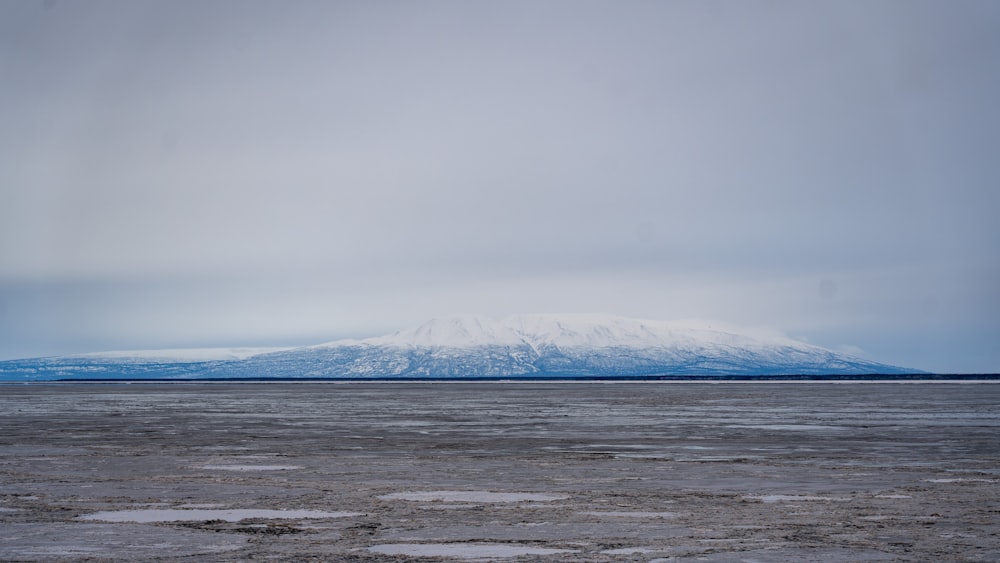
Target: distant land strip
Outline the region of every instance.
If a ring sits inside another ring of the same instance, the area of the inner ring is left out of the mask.
[[[515,376],[432,377],[246,377],[192,378],[175,377],[167,378],[65,378],[49,380],[0,382],[5,383],[151,383],[252,382],[441,382],[513,382],[536,381],[547,382],[570,381],[592,381],[607,382],[630,381],[957,381],[1000,380],[1000,373],[984,374],[936,374],[917,373],[913,374],[846,374],[824,375],[807,374],[797,375],[659,375],[637,376]]]

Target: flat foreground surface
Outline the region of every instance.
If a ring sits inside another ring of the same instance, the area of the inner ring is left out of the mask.
[[[255,383],[251,384],[172,384],[0,385],[0,560],[241,560],[256,559],[360,561],[443,560],[634,561],[1000,561],[1000,383],[763,383],[741,384],[681,383]]]

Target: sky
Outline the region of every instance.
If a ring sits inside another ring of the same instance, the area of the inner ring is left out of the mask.
[[[792,337],[863,358],[935,372],[1000,372],[1000,53],[1000,3],[990,0],[769,1],[283,1],[0,1],[0,359],[139,348],[316,344],[340,338],[374,336],[452,314],[605,313],[662,320],[707,319],[778,330]]]

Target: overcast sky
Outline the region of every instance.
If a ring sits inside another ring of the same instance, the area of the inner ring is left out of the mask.
[[[343,337],[379,334],[450,314],[607,313],[654,319],[713,319],[777,329],[815,344],[906,367],[949,372],[1000,371],[1000,2],[993,1],[524,1],[468,2],[36,1],[0,1],[0,359],[114,349],[192,346],[313,344]]]

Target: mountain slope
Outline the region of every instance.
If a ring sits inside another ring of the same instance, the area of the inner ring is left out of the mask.
[[[195,362],[179,360],[180,352],[164,357],[126,353],[0,362],[0,379],[107,378],[231,378],[262,377],[283,378],[320,377],[353,378],[574,377],[626,377],[670,375],[830,375],[915,373],[911,370],[849,357],[787,338],[687,324],[633,319],[603,315],[519,315],[500,320],[471,316],[436,319],[418,327],[364,340],[341,340],[315,346],[274,351],[246,351],[238,357],[199,356]]]

